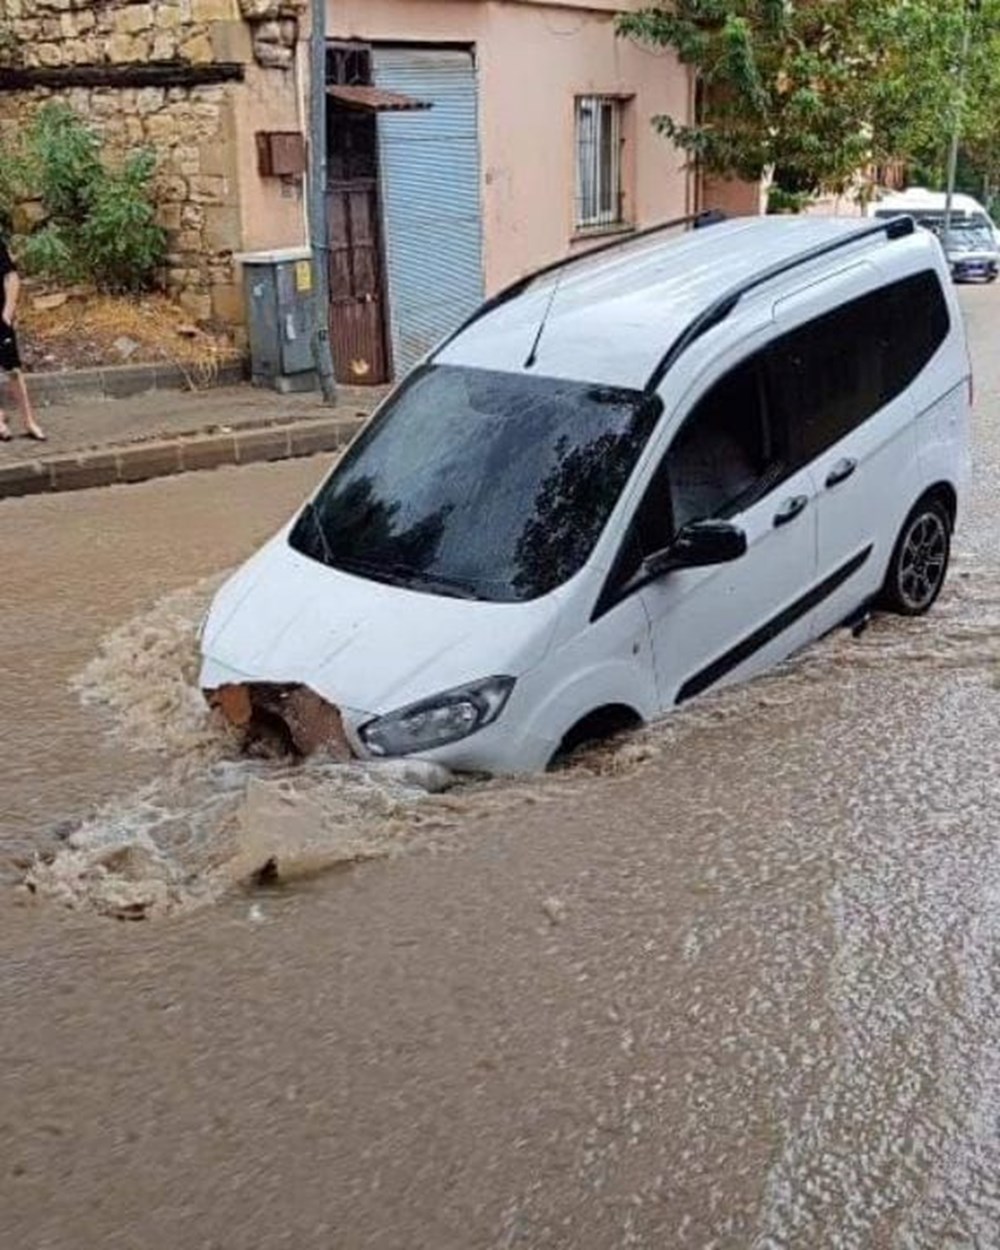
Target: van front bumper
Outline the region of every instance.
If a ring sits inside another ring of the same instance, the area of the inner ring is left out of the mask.
[[[304,683],[259,681],[207,659],[201,673],[201,688],[208,705],[220,714],[238,737],[243,750],[256,755],[306,757],[321,753],[337,761],[362,760],[381,763],[391,758],[422,760],[458,772],[504,775],[526,774],[543,771],[559,744],[519,728],[519,717],[506,706],[497,720],[459,740],[437,748],[395,757],[373,755],[366,747],[357,730],[373,718],[373,713],[334,705]]]

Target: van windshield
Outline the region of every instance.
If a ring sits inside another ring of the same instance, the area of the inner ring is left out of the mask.
[[[380,412],[299,517],[288,539],[295,549],[330,566],[367,577],[433,593],[503,602],[528,600],[547,593],[575,574],[587,560],[661,412],[661,402],[635,391],[585,383],[463,367],[431,365],[419,370]]]

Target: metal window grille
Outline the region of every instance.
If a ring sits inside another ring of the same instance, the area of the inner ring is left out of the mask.
[[[620,224],[623,220],[622,165],[622,100],[616,97],[589,96],[576,99],[576,226],[582,228]]]
[[[328,85],[371,85],[371,49],[366,44],[333,42],[327,44],[326,57],[326,74]]]

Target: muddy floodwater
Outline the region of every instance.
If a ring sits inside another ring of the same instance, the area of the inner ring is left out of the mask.
[[[924,621],[877,618],[859,638],[839,632],[765,679],[717,694],[561,773],[533,780],[452,785],[431,770],[243,761],[207,715],[194,684],[197,626],[218,578],[279,525],[324,470],[320,459],[199,474],[138,486],[0,503],[0,823],[0,1246],[29,1250],[114,1246],[161,1250],[584,1248],[987,1250],[1000,1247],[1000,361],[1000,292],[972,287],[963,291],[976,363],[975,474],[945,595]],[[278,885],[254,884],[256,869],[272,858],[283,868]]]

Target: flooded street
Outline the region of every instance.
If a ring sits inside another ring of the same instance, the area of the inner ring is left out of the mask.
[[[197,625],[218,578],[280,524],[324,470],[321,460],[265,465],[0,504],[4,572],[0,664],[0,995],[0,1246],[29,1250],[114,1246],[161,1250],[584,1248],[1000,1250],[1000,355],[1000,291],[963,289],[976,365],[975,475],[943,599],[923,621],[877,618],[858,639],[843,631],[763,680],[715,695],[564,772],[531,781],[438,787],[422,772],[240,761],[193,689]],[[286,885],[253,887],[253,872],[272,856],[288,869]]]

